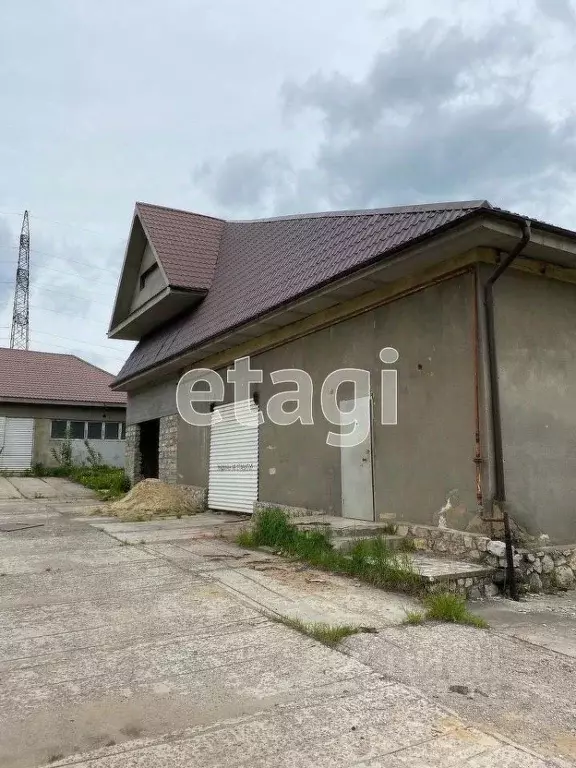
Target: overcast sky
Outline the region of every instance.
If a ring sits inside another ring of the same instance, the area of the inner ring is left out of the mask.
[[[502,0],[495,2],[402,0],[142,0],[130,3],[105,0],[1,0],[0,15],[0,344],[8,345],[19,230],[24,209],[31,210],[31,336],[33,349],[72,352],[115,372],[133,345],[105,339],[134,202],[140,200],[236,218],[336,208],[355,208],[482,197],[502,206],[576,229],[576,119],[573,94],[576,71],[576,0]]]

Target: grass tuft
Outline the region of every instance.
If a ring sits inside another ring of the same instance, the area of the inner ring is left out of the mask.
[[[464,598],[454,594],[448,593],[439,593],[426,596],[423,601],[426,608],[426,619],[469,625],[481,628],[488,628],[488,624],[485,620],[469,611]]]
[[[269,618],[316,640],[330,647],[335,647],[345,638],[352,635],[365,632],[371,632],[376,631],[371,628],[348,625],[330,625],[325,623],[315,622],[305,622],[299,619],[282,616],[270,616]]]
[[[410,558],[407,554],[391,550],[384,538],[359,540],[349,552],[345,553],[335,550],[326,532],[322,530],[300,530],[290,522],[286,514],[278,509],[262,510],[253,517],[253,528],[242,531],[236,540],[239,545],[248,548],[267,546],[276,550],[281,554],[295,558],[317,568],[345,575],[356,577],[375,586],[391,588],[406,592],[415,593],[421,589],[421,581],[419,575],[414,569]]]
[[[406,617],[402,623],[412,625],[419,625],[423,624],[426,618],[425,614],[421,612],[417,611],[406,611]]]

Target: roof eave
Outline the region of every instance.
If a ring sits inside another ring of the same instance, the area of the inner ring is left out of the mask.
[[[165,368],[198,347],[202,348],[244,327],[279,311],[321,290],[331,283],[345,280],[356,274],[367,271],[386,256],[386,267],[403,254],[417,249],[425,244],[430,243],[460,229],[464,231],[473,224],[481,226],[482,220],[489,222],[499,221],[519,225],[526,217],[517,214],[486,206],[482,206],[471,210],[457,219],[447,222],[434,230],[423,234],[388,251],[381,253],[370,261],[328,280],[276,307],[250,319],[249,323],[243,323],[211,338],[199,345],[191,346],[157,362],[141,368],[136,372],[115,380],[111,386],[116,391],[127,389],[126,385],[157,369]],[[544,222],[534,222],[534,229],[567,238],[576,244],[576,233]],[[511,236],[508,231],[503,241]],[[512,232],[512,238],[515,234],[515,228]]]
[[[110,401],[85,401],[65,400],[33,398],[26,398],[1,396],[0,403],[14,405],[34,405],[57,406],[77,407],[88,408],[102,408],[109,409],[111,408],[126,409],[126,402]]]

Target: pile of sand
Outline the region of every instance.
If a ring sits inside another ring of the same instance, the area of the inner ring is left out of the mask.
[[[138,483],[121,499],[110,504],[106,507],[105,514],[113,515],[124,521],[132,521],[149,520],[155,517],[192,515],[203,511],[197,498],[184,486],[166,484],[156,479],[145,479]]]

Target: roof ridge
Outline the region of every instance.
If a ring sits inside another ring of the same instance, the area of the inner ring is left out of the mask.
[[[403,205],[380,208],[354,209],[285,215],[272,217],[253,219],[223,220],[230,224],[267,223],[279,221],[300,220],[323,218],[341,218],[365,216],[392,215],[405,213],[436,212],[448,210],[477,209],[485,208],[492,209],[492,204],[485,198],[465,201],[451,201],[440,203],[427,203],[412,205]]]
[[[22,349],[6,347],[0,347],[0,351],[3,350],[21,353],[21,352],[45,355],[49,355],[67,357],[78,357],[70,353],[49,351],[26,349]]]
[[[207,214],[171,207],[138,201],[134,204],[136,208],[142,207],[151,208],[174,212],[175,213],[183,213],[192,216],[196,216],[225,223],[225,219]]]
[[[76,359],[82,363],[95,369],[96,370],[106,374],[108,376],[114,378],[115,375],[96,365],[88,361],[81,358],[77,355],[70,353],[66,353],[67,355]]]

